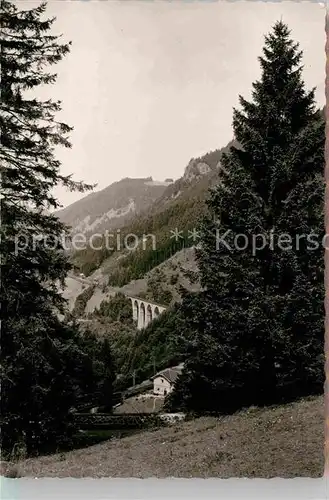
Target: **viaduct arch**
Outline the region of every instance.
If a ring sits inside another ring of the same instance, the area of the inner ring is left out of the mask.
[[[141,330],[142,329],[147,327],[149,323],[150,323],[163,312],[165,311],[166,307],[135,297],[127,297],[131,300],[132,306],[133,316],[133,320],[137,322],[137,329]]]
[[[132,307],[133,320],[137,322],[137,329],[141,330],[147,327],[149,323],[166,310],[165,306],[136,297],[127,295],[126,293],[123,294],[131,301]],[[90,286],[94,284],[91,280],[84,277],[78,277],[71,274],[68,277],[84,284]],[[114,290],[111,295],[115,295]]]

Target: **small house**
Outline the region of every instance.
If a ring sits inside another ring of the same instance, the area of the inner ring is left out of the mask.
[[[158,373],[152,378],[153,382],[153,395],[165,396],[173,390],[174,384],[181,371],[181,370],[178,366],[173,368],[169,368],[162,371]]]

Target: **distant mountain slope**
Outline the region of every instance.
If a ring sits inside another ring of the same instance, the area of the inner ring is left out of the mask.
[[[106,229],[110,231],[121,227],[125,224],[134,216],[147,208],[159,197],[160,197],[171,182],[160,182],[154,181],[150,178],[136,179],[126,178],[114,183],[102,190],[92,193],[63,209],[57,212],[58,217],[65,223],[71,227],[73,233],[79,232],[84,234],[97,233],[103,233]]]
[[[166,260],[182,249],[194,245],[198,242],[192,237],[192,232],[206,209],[205,203],[210,187],[218,181],[218,169],[221,156],[234,142],[230,142],[227,146],[190,161],[186,168],[183,176],[179,179],[167,186],[163,192],[147,209],[136,215],[121,229],[121,241],[127,234],[135,234],[140,240],[140,244],[136,250],[132,251],[125,249],[110,251],[104,247],[100,250],[86,249],[75,253],[73,261],[75,266],[88,276],[100,266],[103,274],[107,275],[110,286],[124,286],[132,280],[140,279],[150,270]],[[147,239],[146,243],[142,244],[143,235],[149,235],[153,235],[156,248],[152,247],[152,239]],[[181,232],[179,237],[175,238],[173,232],[177,230]]]

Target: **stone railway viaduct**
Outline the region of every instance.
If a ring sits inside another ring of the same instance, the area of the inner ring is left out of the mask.
[[[149,323],[157,317],[163,312],[165,311],[166,307],[140,298],[126,295],[131,301],[132,305],[132,310],[133,320],[137,321],[137,329],[141,330],[142,329],[147,327]]]
[[[150,322],[151,322],[163,312],[167,309],[165,306],[143,299],[133,296],[131,296],[126,293],[121,291],[131,301],[132,309],[132,314],[133,320],[137,322],[137,329],[141,330],[147,327]],[[80,282],[83,284],[90,286],[94,284],[91,280],[77,276],[69,275],[70,278]],[[114,291],[110,293],[114,295],[118,292],[121,290]]]

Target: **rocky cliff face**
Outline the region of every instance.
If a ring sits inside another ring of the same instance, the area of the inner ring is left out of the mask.
[[[156,181],[151,177],[136,179],[126,178],[114,183],[102,190],[88,195],[67,207],[57,212],[58,217],[66,224],[72,228],[72,233],[82,233],[86,235],[95,234],[103,234],[105,230],[112,231],[123,227],[130,223],[137,216],[144,214],[151,215],[161,212],[171,204],[181,199],[191,199],[200,191],[207,191],[213,177],[217,176],[219,162],[222,152],[227,151],[233,141],[225,147],[211,152],[199,158],[192,158],[186,167],[183,176],[175,180],[168,178],[163,181]]]
[[[191,182],[203,176],[208,174],[211,170],[210,166],[207,163],[193,159],[189,162],[189,163],[185,169],[184,176],[183,174],[183,179],[188,182]]]
[[[227,152],[234,141],[230,141],[225,147],[208,153],[199,158],[192,158],[185,168],[183,176],[170,183],[163,193],[149,208],[150,215],[156,214],[168,208],[169,206],[183,200],[199,197],[205,197],[209,187],[217,180],[219,164],[222,153]]]

